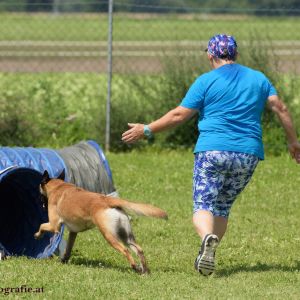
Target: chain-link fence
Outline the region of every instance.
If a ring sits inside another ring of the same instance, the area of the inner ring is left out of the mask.
[[[243,47],[254,36],[271,40],[276,54],[278,54],[283,71],[300,70],[299,62],[300,50],[300,19],[295,15],[298,11],[294,9],[233,9],[203,8],[200,1],[192,7],[176,6],[178,1],[168,1],[169,6],[137,5],[115,0],[114,4],[113,27],[113,68],[114,72],[156,73],[161,71],[162,66],[161,61],[167,55],[188,55],[199,52],[204,49],[209,37],[220,32],[226,32],[234,35]],[[108,24],[107,5],[106,1],[89,2],[90,6],[76,0],[67,2],[62,0],[39,3],[32,3],[27,8],[18,3],[1,2],[0,9],[5,12],[1,12],[0,43],[0,72],[107,72],[107,44]]]
[[[112,74],[154,75],[163,73],[166,57],[176,57],[203,56],[208,39],[216,33],[229,33],[236,37],[242,56],[243,50],[259,41],[258,45],[273,53],[279,65],[279,70],[285,73],[295,72],[300,74],[300,8],[299,4],[289,8],[278,6],[271,8],[250,5],[251,1],[233,1],[234,5],[228,6],[228,1],[215,1],[213,6],[206,1],[180,1],[176,0],[154,1],[134,1],[114,0],[113,7],[112,24],[109,23],[108,6],[109,1],[52,0],[46,1],[0,0],[0,73],[73,73],[88,73],[107,74],[110,54],[112,54]],[[109,29],[112,29],[112,49],[110,53],[109,49]],[[107,91],[102,79],[101,89]]]

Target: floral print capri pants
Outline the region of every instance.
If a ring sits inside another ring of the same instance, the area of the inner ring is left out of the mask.
[[[250,180],[255,169],[259,161],[258,157],[250,154],[226,151],[207,151],[195,153],[195,157],[193,183],[193,196],[194,204],[193,209],[194,213],[199,210],[208,210],[215,216],[221,216],[227,218],[229,214],[232,205],[239,194],[245,187]]]

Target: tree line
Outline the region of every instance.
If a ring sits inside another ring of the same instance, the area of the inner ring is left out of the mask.
[[[125,12],[141,12],[164,13],[168,12],[185,13],[197,13],[201,12],[206,13],[242,13],[244,12],[258,14],[291,14],[295,15],[300,13],[300,0],[284,0],[286,1],[275,0],[189,0],[114,0],[114,10]],[[108,8],[108,0],[0,0],[0,11],[38,12],[52,12],[56,13],[63,12],[107,12]]]

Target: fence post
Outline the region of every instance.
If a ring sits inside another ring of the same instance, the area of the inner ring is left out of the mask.
[[[53,3],[53,10],[52,8],[53,14],[57,15],[58,13],[59,15],[60,9],[60,0],[54,0]]]
[[[108,66],[108,74],[107,93],[106,114],[106,121],[105,142],[105,148],[106,152],[108,152],[110,147],[110,129],[111,99],[111,95],[112,73],[112,44],[113,36],[112,38],[113,30],[113,0],[109,0],[108,13]]]

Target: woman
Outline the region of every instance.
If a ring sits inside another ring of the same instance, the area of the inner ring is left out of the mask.
[[[186,121],[199,112],[199,137],[194,150],[195,158],[193,181],[193,192],[194,206],[193,223],[196,231],[202,240],[201,248],[195,262],[195,269],[204,275],[209,275],[213,273],[215,266],[215,251],[226,230],[230,209],[234,201],[250,180],[259,161],[264,159],[261,124],[261,116],[266,103],[271,110],[277,115],[285,131],[291,156],[300,164],[300,147],[291,117],[284,103],[280,100],[274,87],[263,73],[235,63],[238,54],[237,49],[237,44],[233,36],[222,34],[217,34],[209,40],[207,50],[207,57],[212,70],[198,77],[189,90],[180,105],[148,125],[128,123],[130,129],[123,133],[122,140],[126,143],[132,143],[140,139],[173,127]]]

